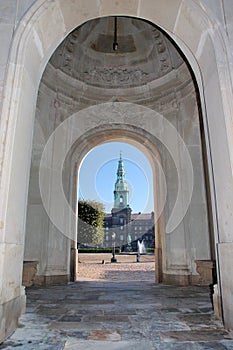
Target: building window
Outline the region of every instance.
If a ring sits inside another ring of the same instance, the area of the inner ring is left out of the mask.
[[[105,230],[108,231],[109,229],[110,228],[106,227]]]
[[[120,218],[120,223],[121,225],[124,224],[124,218]]]
[[[120,235],[120,240],[123,241],[124,237],[123,235]]]
[[[141,225],[139,228],[140,232],[142,229]]]
[[[137,231],[137,226],[135,226],[135,231]]]
[[[120,196],[120,203],[123,203],[123,198],[124,197]]]
[[[121,226],[120,229],[123,230],[123,226]]]
[[[109,238],[107,234],[105,238],[106,240],[107,242]]]

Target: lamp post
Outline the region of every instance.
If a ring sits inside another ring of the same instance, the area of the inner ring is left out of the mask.
[[[111,263],[116,263],[117,261],[117,259],[115,257],[115,241],[116,235],[114,231],[112,234],[112,254]]]

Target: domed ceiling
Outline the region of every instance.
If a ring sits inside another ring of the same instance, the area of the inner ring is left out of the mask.
[[[118,47],[117,52],[113,50],[115,17],[107,17],[105,18],[95,19],[87,22],[69,34],[52,56],[50,62],[56,69],[60,69],[62,72],[71,77],[79,80],[89,85],[105,88],[124,88],[140,86],[157,79],[167,74],[181,65],[183,60],[176,48],[162,32],[145,21],[126,17],[117,17],[117,37]]]

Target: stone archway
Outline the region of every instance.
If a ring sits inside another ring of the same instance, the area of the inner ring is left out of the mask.
[[[164,182],[163,176],[161,173],[161,160],[160,155],[154,144],[149,139],[154,137],[144,130],[138,128],[133,125],[117,124],[108,125],[104,124],[97,128],[91,129],[87,132],[78,140],[74,144],[67,156],[64,167],[64,171],[72,174],[73,181],[70,182],[72,188],[73,210],[76,211],[77,200],[77,196],[75,195],[78,191],[79,182],[75,180],[78,179],[78,173],[83,159],[88,152],[95,147],[103,143],[114,142],[126,142],[139,149],[149,160],[153,174],[153,187],[149,190],[154,192],[154,210],[155,214],[154,218],[155,244],[155,279],[156,283],[162,282],[162,271],[165,270],[165,258],[162,260],[162,251],[165,250],[164,244],[165,234],[163,207],[165,202],[164,193],[162,182]],[[83,139],[85,139],[85,144],[82,143]],[[75,257],[72,262],[73,264],[75,261]],[[75,268],[74,264],[71,268]]]
[[[1,210],[2,243],[3,259],[1,278],[3,324],[1,334],[2,339],[10,333],[15,327],[18,317],[24,309],[25,298],[21,283],[27,196],[35,106],[38,87],[43,70],[50,56],[57,46],[71,30],[85,21],[97,17],[122,14],[145,19],[162,27],[174,39],[185,54],[191,65],[195,74],[201,97],[205,136],[207,145],[213,216],[215,225],[215,239],[218,244],[217,252],[223,296],[223,308],[226,327],[232,327],[232,308],[228,291],[231,287],[226,272],[232,264],[231,249],[232,236],[231,232],[232,222],[232,176],[231,172],[232,146],[230,111],[232,107],[230,90],[224,88],[230,86],[227,56],[222,49],[224,45],[220,31],[213,21],[195,1],[177,1],[172,4],[163,4],[159,1],[148,1],[143,7],[140,1],[125,2],[73,1],[59,1],[37,1],[20,23],[12,43],[7,75],[4,91],[4,101],[2,110],[1,129],[1,137],[3,141],[1,149],[2,166],[1,183],[1,196],[3,204]],[[25,179],[22,186],[18,187],[18,178]],[[12,274],[8,272],[4,267],[12,265]],[[221,150],[217,147],[221,139]],[[230,180],[223,182],[222,178],[226,178]]]
[[[66,267],[67,252],[65,257],[63,247],[67,247],[66,242],[58,244],[55,235],[56,230],[43,215],[43,208],[48,205],[39,205],[40,199],[39,186],[33,178],[33,174],[39,171],[40,150],[45,147],[45,142],[54,131],[54,125],[67,125],[66,129],[70,130],[71,126],[75,129],[77,138],[89,127],[93,127],[93,134],[97,134],[96,128],[109,123],[109,127],[104,138],[111,134],[113,138],[115,132],[111,129],[119,118],[126,129],[132,124],[136,129],[140,124],[142,129],[155,133],[165,148],[170,143],[165,131],[168,120],[178,125],[178,129],[170,132],[175,141],[185,132],[184,125],[189,128],[185,136],[187,145],[192,148],[193,160],[201,158],[201,153],[198,128],[197,103],[195,99],[195,91],[190,73],[183,60],[171,43],[155,28],[144,21],[126,17],[119,18],[123,35],[123,27],[127,27],[127,33],[131,33],[131,46],[123,46],[120,69],[111,67],[113,60],[120,57],[115,55],[103,67],[102,63],[106,50],[111,57],[111,33],[112,17],[107,17],[88,22],[71,33],[58,48],[49,62],[43,75],[39,89],[36,118],[37,122],[36,126],[40,124],[39,133],[35,128],[34,144],[29,193],[25,255],[25,260],[29,261],[37,259],[39,266],[37,277],[37,283],[52,283],[69,279],[69,272]],[[181,266],[176,260],[176,252],[168,254],[164,266],[170,265],[170,271],[165,272],[168,267],[164,268],[164,280],[169,283],[194,283],[194,277],[190,278],[190,271],[195,275],[195,268],[190,269],[190,263],[183,257],[191,255],[184,252],[184,226],[178,228],[183,234],[177,241],[183,242],[176,247],[176,251],[180,251]],[[196,228],[191,224],[186,224],[194,233],[196,241],[198,236],[201,242],[205,235],[208,243],[206,220],[206,209],[203,196],[204,187],[198,196],[201,200],[203,225],[196,224]],[[60,208],[61,214],[59,218],[62,222],[54,224],[60,231],[70,238],[69,229],[76,224],[69,224],[69,210],[64,202]],[[59,149],[58,155],[52,156],[58,159],[65,152],[61,145],[71,145],[70,140],[67,136],[57,144],[56,137],[50,151],[51,155]],[[173,190],[169,190],[169,201],[175,201],[174,184],[178,184],[172,163],[168,161],[173,172],[164,164],[169,182],[174,181]],[[43,231],[43,251],[47,251],[47,244],[50,244],[50,255],[44,256],[35,255]],[[177,143],[170,147],[170,154],[174,151],[181,155],[185,174],[189,168],[182,157],[182,147]],[[101,35],[101,43],[107,27],[111,30],[106,39],[107,45],[99,44],[94,46],[100,48],[93,51],[93,45],[89,48],[89,43],[98,43]],[[199,257],[195,254],[189,258],[194,266],[194,259],[209,259],[209,255],[199,253]],[[149,106],[144,112],[135,104],[138,100]],[[50,239],[40,226],[43,221],[47,223]],[[59,257],[63,256],[63,263],[58,264],[58,260],[52,261],[56,255],[59,247]],[[172,58],[172,62],[167,61],[164,65],[164,54],[165,50]],[[90,26],[96,28],[94,37],[86,36],[85,33],[90,33]],[[99,106],[109,106],[107,116],[104,107],[93,109],[97,101]],[[139,60],[140,64],[130,67],[129,60]],[[85,149],[88,143],[87,135],[81,138]],[[57,204],[63,200],[58,198],[52,206],[57,213]],[[65,187],[74,181],[66,176]],[[131,51],[124,63],[124,54],[126,49]],[[180,208],[184,207],[181,203],[181,191],[177,198]],[[154,68],[148,76],[148,65],[152,64]],[[192,174],[187,172],[186,176],[192,183]],[[76,113],[78,122],[71,117],[72,112]],[[60,193],[62,189],[54,188],[53,193]],[[203,183],[202,177],[196,179],[196,183]],[[197,161],[196,168],[202,168],[201,162]],[[35,190],[38,186],[37,201],[35,201]],[[151,46],[154,42],[155,36],[155,44],[151,55]],[[41,130],[45,130],[41,143]],[[169,259],[173,254],[173,262],[168,263]],[[141,32],[146,42],[142,44]],[[176,160],[175,168],[179,170],[179,165]],[[49,193],[49,184],[44,192]],[[157,58],[162,51],[161,61]],[[64,130],[61,134],[66,135],[68,130]],[[67,198],[74,197],[67,192]],[[46,168],[54,168],[49,163]],[[166,218],[170,216],[168,207]],[[165,71],[166,79],[161,78]],[[182,184],[187,183],[183,176]],[[48,179],[54,175],[46,174]],[[147,53],[154,58],[148,59]],[[166,93],[160,97],[162,90]],[[39,218],[40,225],[35,224]],[[109,99],[116,102],[108,103]],[[91,75],[86,73],[91,69]],[[143,115],[138,119],[138,113]],[[149,117],[144,119],[144,113]],[[178,121],[183,119],[183,125]],[[183,188],[183,193],[189,193]],[[87,106],[91,106],[92,113]],[[85,66],[88,61],[90,66]],[[187,108],[188,115],[184,112]],[[47,212],[52,210],[48,207]],[[93,56],[95,60],[92,65]],[[63,210],[67,215],[62,214]],[[142,138],[141,143],[145,142]]]

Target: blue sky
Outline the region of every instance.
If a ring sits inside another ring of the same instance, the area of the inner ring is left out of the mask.
[[[79,173],[79,199],[92,200],[98,201],[104,204],[105,211],[110,213],[113,206],[113,194],[119,157],[121,151],[124,163],[127,181],[129,186],[130,196],[130,206],[134,213],[140,212],[144,212],[144,213],[153,211],[152,180],[152,170],[149,162],[141,151],[127,143],[113,142],[109,142],[96,147],[89,152],[82,162]]]

